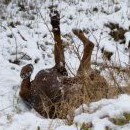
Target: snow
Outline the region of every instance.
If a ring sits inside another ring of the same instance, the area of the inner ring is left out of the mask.
[[[126,50],[129,49],[130,43],[130,32],[126,32],[125,35],[126,42],[125,43],[125,48]]]
[[[3,14],[1,13],[6,19],[0,19],[0,130],[36,130],[40,127],[40,130],[79,130],[83,123],[89,123],[91,122],[93,126],[92,130],[105,130],[106,127],[109,127],[115,130],[126,130],[130,129],[130,122],[122,126],[118,126],[112,123],[108,118],[118,117],[122,117],[124,113],[130,113],[130,96],[125,94],[118,97],[114,99],[103,99],[97,102],[92,103],[88,104],[84,104],[78,108],[75,112],[74,120],[72,125],[68,125],[66,121],[57,119],[53,120],[49,119],[45,119],[33,110],[31,112],[24,104],[19,96],[19,92],[21,81],[20,76],[20,71],[23,66],[29,63],[32,63],[34,67],[34,71],[32,76],[32,80],[33,80],[37,72],[42,69],[51,68],[54,64],[53,48],[54,42],[53,37],[51,32],[51,28],[48,8],[51,4],[51,1],[41,1],[35,1],[33,6],[38,8],[34,8],[34,10],[29,10],[29,6],[32,0],[28,0],[27,5],[27,12],[19,11],[19,8],[14,0],[9,4],[6,10],[2,10]],[[76,71],[79,65],[79,61],[75,53],[75,45],[78,49],[80,54],[82,54],[83,46],[81,42],[76,38],[72,32],[72,28],[79,28],[84,30],[86,36],[88,36],[90,40],[94,42],[95,46],[93,53],[92,60],[98,59],[99,64],[103,62],[101,50],[104,46],[104,49],[113,52],[112,61],[107,63],[125,67],[129,66],[129,57],[130,53],[129,51],[130,33],[129,29],[130,23],[130,0],[111,0],[107,1],[101,0],[81,0],[83,1],[75,0],[74,2],[67,0],[65,1],[54,1],[54,5],[58,5],[58,9],[60,13],[61,21],[62,40],[67,43],[67,47],[65,49],[65,55],[67,67],[72,68],[71,69],[75,75]],[[125,34],[125,38],[126,40],[125,44],[120,45],[119,42],[115,42],[109,35],[110,29],[109,29],[103,25],[110,22],[117,23],[122,27],[128,30]],[[125,85],[125,81],[120,79],[118,76],[118,80],[121,84]],[[10,25],[11,21],[16,24],[15,28]],[[20,63],[18,64],[11,63],[17,59]],[[36,19],[30,19],[32,15]],[[99,10],[93,11],[95,7]],[[125,50],[127,47],[128,51]],[[20,23],[17,25],[18,21]],[[71,72],[68,73],[71,75]]]
[[[123,117],[123,114],[128,113],[130,113],[130,106],[129,101],[130,103],[130,96],[124,94],[124,95],[119,96],[117,99],[108,99],[110,100],[103,99],[100,101],[93,103],[91,103],[88,107],[84,106],[81,107],[83,107],[80,112],[82,112],[79,115],[75,116],[74,120],[74,124],[76,125],[68,126],[62,126],[57,128],[56,130],[65,130],[63,129],[70,130],[75,130],[84,123],[88,123],[92,122],[93,128],[93,130],[105,130],[106,127],[113,128],[118,130],[122,130],[123,129],[119,126],[114,125],[110,120],[110,118],[119,118]],[[125,125],[126,128],[129,129],[129,123],[128,126]],[[86,111],[85,113],[82,111]]]

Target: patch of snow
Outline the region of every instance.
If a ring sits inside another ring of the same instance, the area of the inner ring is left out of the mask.
[[[49,128],[59,130],[76,130],[80,129],[81,124],[85,122],[85,123],[92,122],[94,130],[104,130],[106,126],[110,126],[114,129],[122,130],[126,130],[130,129],[130,124],[127,124],[122,127],[116,126],[110,122],[107,116],[112,117],[121,116],[125,113],[130,113],[130,96],[126,95],[122,95],[115,99],[104,99],[94,103],[89,104],[84,104],[78,108],[75,112],[74,125],[70,126],[66,125],[66,122],[57,119],[55,120],[44,119],[34,112],[29,110],[24,104],[19,96],[19,92],[21,81],[20,77],[20,73],[21,67],[29,63],[32,63],[34,67],[34,71],[32,77],[33,80],[37,72],[42,69],[46,69],[51,68],[54,64],[54,40],[51,31],[51,29],[48,6],[52,5],[52,1],[44,1],[39,1],[27,0],[27,11],[20,11],[16,0],[12,0],[14,1],[7,6],[6,14],[3,9],[1,15],[6,18],[0,20],[0,130],[36,130],[39,126],[41,130],[49,130]],[[79,39],[75,37],[71,30],[74,28],[78,28],[82,29],[87,34],[85,34],[95,45],[92,57],[92,61],[98,60],[98,62],[103,63],[104,61],[102,57],[101,49],[103,48],[114,53],[111,59],[111,63],[125,67],[129,64],[129,53],[125,51],[126,46],[127,47],[130,40],[130,36],[129,31],[125,34],[126,41],[125,45],[121,45],[113,40],[109,35],[110,30],[103,25],[110,22],[116,23],[128,30],[130,25],[130,4],[129,0],[111,0],[107,1],[101,0],[91,0],[81,1],[77,0],[73,1],[68,0],[64,1],[60,1],[56,0],[53,4],[58,5],[58,9],[60,13],[61,21],[61,27],[62,37],[66,39],[65,35],[69,34],[71,40],[65,40],[71,43],[68,48],[65,48],[66,67],[71,69],[75,75],[80,62],[75,52],[74,48],[77,47],[80,55],[82,55],[83,46]],[[29,10],[30,2],[34,2],[35,6],[34,10]],[[13,63],[16,59],[20,61],[19,65]],[[15,27],[11,27],[11,23],[15,23]],[[30,16],[34,16],[34,20],[30,19]],[[119,78],[118,80],[123,80]],[[71,72],[68,73],[71,75]]]

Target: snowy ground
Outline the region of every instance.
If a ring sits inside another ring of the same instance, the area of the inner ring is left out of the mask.
[[[20,11],[20,7],[11,2],[7,8],[6,13],[1,14],[0,25],[0,130],[69,130],[79,130],[83,123],[92,123],[92,130],[104,130],[108,127],[113,130],[126,130],[130,129],[130,124],[128,121],[125,125],[121,126],[114,125],[110,119],[111,118],[118,117],[123,118],[123,114],[130,113],[130,96],[126,95],[121,95],[116,99],[102,100],[98,102],[89,105],[84,105],[80,108],[76,110],[76,114],[74,120],[74,125],[68,126],[65,121],[56,119],[57,120],[49,120],[39,116],[36,112],[28,110],[18,95],[20,87],[21,80],[19,76],[20,72],[22,66],[28,63],[32,63],[34,66],[34,72],[31,79],[33,79],[35,75],[39,70],[52,67],[54,65],[53,52],[53,45],[54,43],[52,35],[50,31],[51,29],[48,6],[52,3],[50,2],[36,2],[33,10],[29,10],[29,6],[25,11]],[[99,63],[103,61],[101,50],[103,47],[107,50],[113,52],[113,55],[111,61],[112,64],[124,67],[128,66],[130,61],[129,56],[130,47],[129,43],[130,39],[130,2],[126,0],[113,0],[115,2],[113,4],[112,0],[91,0],[78,1],[72,2],[68,0],[68,2],[64,2],[60,1],[54,3],[58,4],[58,10],[60,11],[61,19],[61,25],[62,37],[65,42],[66,46],[65,51],[65,55],[67,64],[73,71],[75,74],[79,63],[77,56],[74,53],[73,49],[75,45],[79,47],[79,51],[82,52],[82,46],[80,42],[74,35],[72,32],[72,28],[78,28],[82,29],[86,32],[90,32],[86,35],[95,43],[92,60],[95,61],[97,58]],[[118,41],[116,43],[109,35],[110,29],[104,26],[106,24],[110,22],[117,23],[122,27],[127,30],[125,35],[126,39],[126,44],[119,44]],[[17,58],[18,65],[13,63]],[[97,44],[100,47],[96,47]]]

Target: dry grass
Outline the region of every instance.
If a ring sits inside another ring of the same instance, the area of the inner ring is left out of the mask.
[[[56,117],[64,119],[67,118],[69,122],[72,122],[73,120],[74,114],[74,110],[80,106],[81,105],[85,103],[90,103],[90,102],[99,100],[103,98],[107,98],[108,89],[108,85],[106,81],[103,77],[98,74],[92,74],[92,72],[90,76],[90,74],[81,75],[73,78],[65,79],[66,80],[63,87],[63,96],[61,101],[51,104],[53,105],[55,109],[55,113]]]
[[[66,87],[70,88],[65,93],[64,91],[63,98],[62,102],[55,104],[56,111],[55,112],[58,118],[67,119],[69,124],[70,124],[73,122],[74,114],[75,109],[79,107],[81,105],[85,103],[90,103],[94,101],[97,101],[103,98],[112,98],[116,97],[120,94],[125,93],[130,94],[130,87],[125,87],[120,89],[122,90],[121,92],[119,88],[115,87],[112,87],[109,85],[108,84],[104,77],[97,73],[95,73],[93,78],[92,76],[94,75],[87,74],[78,76],[73,79],[72,77],[71,85],[68,81],[67,83],[68,83]],[[75,82],[72,82],[73,81]]]

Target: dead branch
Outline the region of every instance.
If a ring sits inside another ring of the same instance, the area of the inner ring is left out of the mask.
[[[24,36],[19,32],[21,31],[18,31],[18,33],[20,36],[24,41],[27,41]]]
[[[121,72],[130,73],[130,68],[118,66],[112,65],[110,65],[103,63],[92,62],[92,66],[93,65],[99,66],[103,68],[113,69]]]

